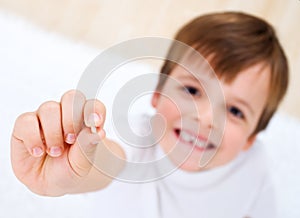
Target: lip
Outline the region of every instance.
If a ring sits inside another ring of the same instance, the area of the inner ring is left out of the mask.
[[[184,129],[184,130],[177,128],[175,130],[174,128],[174,133],[177,139],[178,140],[182,143],[192,148],[194,152],[195,151],[202,152],[215,149],[216,148],[212,143],[208,142],[208,140],[207,138],[200,135],[198,135],[193,132],[189,130]],[[204,147],[197,146],[195,143],[191,143],[184,140],[180,137],[180,133],[181,131],[185,131],[186,132],[197,139],[198,140],[205,142],[206,146]]]

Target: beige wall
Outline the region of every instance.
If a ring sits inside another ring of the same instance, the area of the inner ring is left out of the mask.
[[[105,48],[111,45],[133,37],[150,36],[159,36],[172,37],[175,31],[184,23],[199,14],[214,11],[235,10],[239,10],[252,13],[259,16],[263,17],[275,26],[286,52],[290,62],[291,74],[291,79],[289,91],[280,109],[300,118],[300,33],[299,29],[300,13],[300,0],[247,0],[184,0],[85,0],[0,0],[0,8],[12,11],[27,18],[51,31],[56,31],[64,34],[77,40],[83,40],[94,46],[101,48]]]

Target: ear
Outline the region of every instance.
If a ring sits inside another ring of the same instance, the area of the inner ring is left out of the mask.
[[[157,106],[160,95],[158,92],[154,92],[151,100],[151,103],[154,108],[158,107]]]
[[[249,149],[254,143],[256,139],[256,135],[252,135],[254,136],[250,136],[248,139],[246,144],[244,145],[243,150],[245,151]]]

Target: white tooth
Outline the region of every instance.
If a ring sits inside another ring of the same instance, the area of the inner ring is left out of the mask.
[[[180,132],[180,136],[184,141],[194,144],[196,146],[203,148],[205,148],[206,144],[206,142],[204,141],[200,141],[202,140],[196,139],[198,138],[194,136],[189,134],[190,133],[184,132],[186,131],[182,131]]]
[[[193,140],[191,136],[192,135],[190,135],[184,131],[181,131],[180,136],[184,141],[188,142],[192,142]]]
[[[187,141],[189,138],[187,134],[185,132],[181,131],[180,133],[180,137],[185,141]]]
[[[194,144],[195,142],[196,144],[196,137],[192,136],[189,137],[191,137],[191,141],[190,142]]]
[[[205,142],[201,141],[197,141],[196,145],[200,147],[205,147]]]

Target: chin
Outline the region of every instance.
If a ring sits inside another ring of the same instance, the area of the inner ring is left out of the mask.
[[[181,160],[178,160],[178,158],[174,158],[170,157],[170,159],[173,163],[174,165],[178,166],[178,170],[179,169],[190,172],[197,172],[210,169],[210,165],[212,165],[209,163],[204,166],[200,166],[199,162],[200,158],[199,157],[197,158],[191,156],[184,160],[184,162],[181,158]]]

